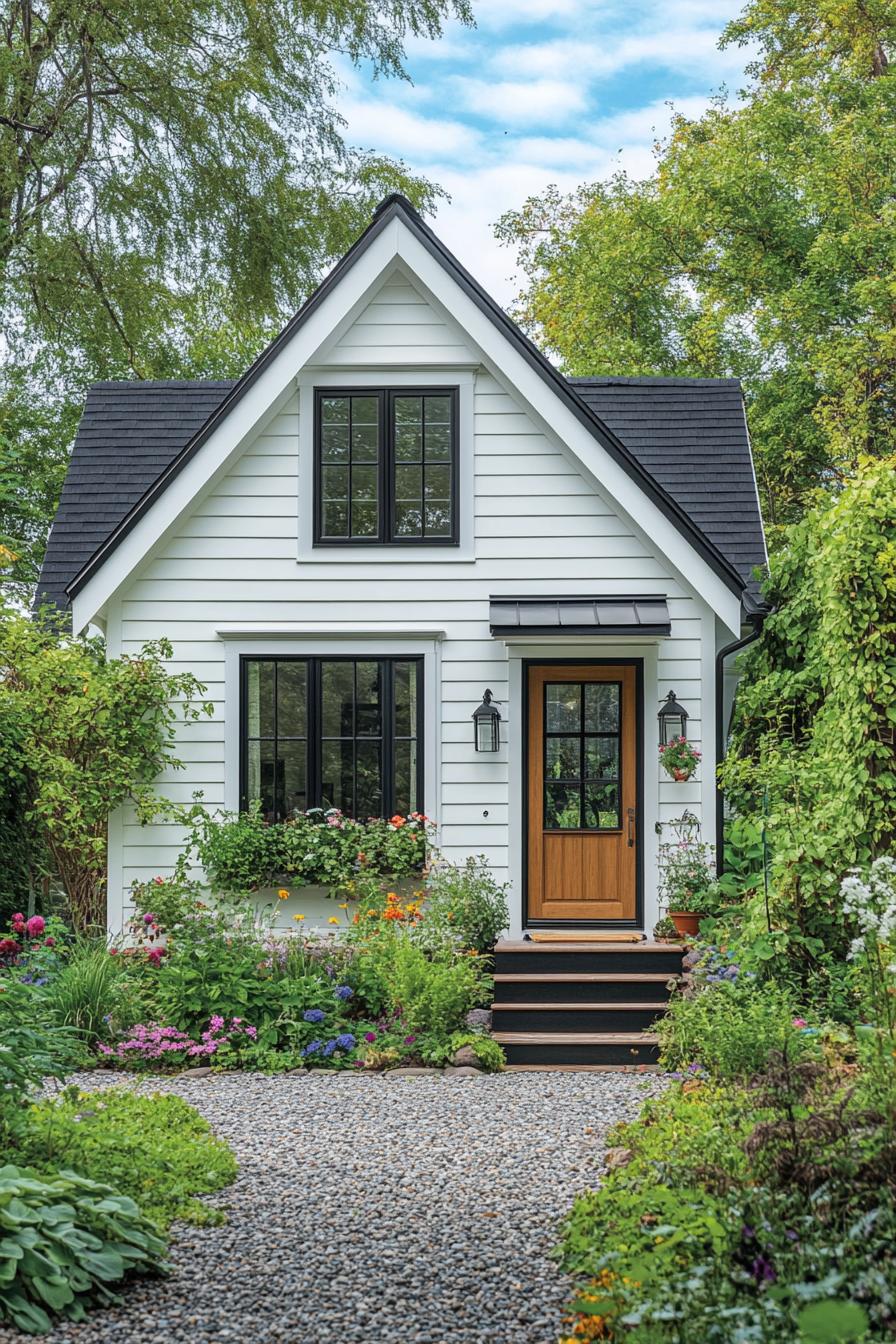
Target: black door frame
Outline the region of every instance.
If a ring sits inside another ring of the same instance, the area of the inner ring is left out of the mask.
[[[622,929],[643,929],[644,905],[644,853],[643,838],[644,802],[644,658],[594,658],[586,655],[578,657],[522,659],[523,702],[522,725],[523,742],[521,782],[522,836],[522,928],[547,928],[561,925],[565,928]],[[530,718],[530,669],[537,667],[561,667],[574,665],[601,667],[634,667],[636,675],[635,687],[636,713],[636,828],[635,833],[636,865],[635,917],[630,920],[560,920],[530,919],[528,911],[529,881],[529,814],[528,791],[530,760],[529,738]]]

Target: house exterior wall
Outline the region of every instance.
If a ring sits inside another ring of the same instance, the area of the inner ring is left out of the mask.
[[[166,636],[174,646],[172,670],[190,670],[205,683],[215,717],[179,726],[177,752],[185,769],[165,771],[158,786],[167,797],[188,803],[198,790],[211,810],[238,804],[238,659],[245,652],[422,654],[425,659],[425,809],[438,823],[441,848],[450,860],[482,853],[511,889],[512,934],[522,929],[522,689],[525,658],[644,659],[644,813],[639,822],[644,852],[644,919],[648,930],[657,916],[655,824],[689,810],[705,819],[704,838],[711,839],[714,811],[710,767],[688,784],[674,784],[658,771],[655,710],[670,687],[689,711],[689,734],[712,761],[715,617],[686,581],[582,470],[568,450],[535,423],[514,391],[481,363],[467,340],[408,283],[393,277],[344,332],[338,332],[315,369],[297,370],[296,391],[120,590],[106,612],[109,654],[136,652],[146,640]],[[310,393],[316,384],[389,385],[408,383],[460,386],[461,544],[456,550],[313,551],[309,535]],[[488,621],[489,596],[501,594],[658,594],[668,598],[672,636],[662,639],[531,641],[516,646],[491,637]],[[181,828],[171,825],[142,826],[123,808],[110,827],[109,921],[121,927],[131,882],[170,872],[184,841]],[[487,685],[501,704],[503,745],[493,758],[474,752],[471,715]]]

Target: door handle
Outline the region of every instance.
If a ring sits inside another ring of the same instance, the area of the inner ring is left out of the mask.
[[[629,847],[633,847],[635,843],[635,827],[636,813],[634,808],[627,809],[628,827],[627,843]]]

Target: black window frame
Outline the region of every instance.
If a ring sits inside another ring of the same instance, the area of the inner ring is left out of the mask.
[[[306,664],[306,769],[307,797],[306,810],[321,806],[322,683],[321,665],[325,663],[376,663],[380,665],[382,706],[381,737],[382,748],[383,816],[387,818],[395,814],[394,744],[396,740],[394,709],[394,667],[396,663],[411,663],[417,666],[417,694],[415,736],[417,746],[416,777],[417,812],[425,812],[424,779],[424,719],[425,661],[422,654],[367,654],[363,653],[320,655],[292,654],[240,654],[239,681],[239,811],[248,811],[248,666],[254,662],[299,663]],[[278,708],[275,681],[273,734],[271,740],[278,743]]]
[[[315,387],[314,395],[313,547],[318,548],[407,546],[440,547],[455,547],[459,545],[459,386],[359,386]],[[322,533],[322,423],[321,406],[324,399],[342,397],[365,396],[378,398],[381,445],[378,467],[378,524],[376,537],[327,537]],[[450,493],[451,529],[447,536],[395,536],[395,510],[394,401],[400,396],[448,396],[451,404],[451,440],[450,449],[451,483]]]

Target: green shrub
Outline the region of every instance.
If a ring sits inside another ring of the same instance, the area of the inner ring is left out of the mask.
[[[46,1020],[45,999],[39,989],[10,976],[0,976],[0,1151],[6,1152],[11,1141],[24,1127],[30,1095],[48,1078],[61,1079],[79,1063],[80,1049],[72,1031],[49,1024]]]
[[[67,1171],[41,1178],[12,1165],[0,1167],[0,1315],[26,1334],[41,1334],[52,1329],[51,1314],[77,1321],[85,1319],[85,1308],[119,1301],[111,1285],[119,1284],[129,1274],[163,1273],[167,1267],[164,1260],[165,1244],[133,1201],[108,1186]]]
[[[498,937],[509,924],[509,913],[506,884],[497,884],[484,856],[474,856],[457,865],[439,861],[432,866],[428,877],[424,913],[425,925],[436,924],[450,930],[464,949],[472,948],[481,953],[490,953]]]
[[[401,1015],[408,1032],[443,1039],[462,1027],[467,1013],[487,997],[488,982],[477,957],[459,955],[455,952],[438,953],[431,957],[409,938],[399,934],[392,938],[383,937],[378,944],[372,944],[366,955],[369,973],[378,978],[381,988],[380,992],[386,1010]]]
[[[439,1065],[449,1063],[456,1052],[463,1047],[470,1047],[484,1072],[500,1072],[505,1067],[506,1061],[504,1053],[498,1042],[482,1032],[458,1031],[429,1051],[426,1056],[432,1063]]]
[[[70,1087],[57,1101],[44,1101],[32,1108],[27,1131],[17,1146],[20,1161],[44,1172],[61,1166],[93,1179],[105,1178],[121,1193],[135,1200],[161,1232],[176,1218],[199,1224],[220,1223],[224,1215],[194,1198],[224,1188],[236,1178],[237,1164],[227,1144],[214,1136],[208,1123],[180,1097],[169,1095],[146,1096],[118,1088],[87,1094]]]
[[[761,983],[754,978],[741,975],[731,979],[722,978],[728,971],[718,971],[710,982],[698,983],[691,994],[678,994],[670,1001],[668,1013],[655,1025],[660,1039],[661,1061],[668,1069],[679,1070],[695,1063],[702,1065],[713,1077],[722,1080],[746,1080],[763,1069],[771,1055],[785,1051],[795,1058],[817,1049],[817,1037],[809,1027],[793,1025],[800,1022],[788,992],[772,982]]]

